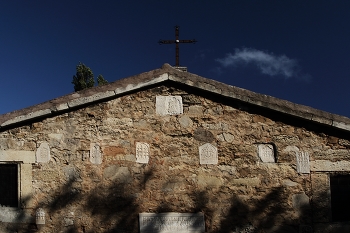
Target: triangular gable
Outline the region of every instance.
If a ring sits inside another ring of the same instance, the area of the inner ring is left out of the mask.
[[[269,110],[305,120],[318,124],[325,125],[332,128],[340,130],[350,131],[350,119],[346,117],[333,114],[273,97],[257,93],[209,79],[201,77],[197,75],[175,69],[168,64],[164,64],[162,68],[143,73],[116,81],[103,86],[99,86],[70,94],[31,107],[0,115],[0,130],[38,118],[43,118],[69,111],[82,107],[95,102],[103,101],[143,89],[171,81],[178,84],[187,86],[194,89],[211,93],[223,98],[230,99]]]

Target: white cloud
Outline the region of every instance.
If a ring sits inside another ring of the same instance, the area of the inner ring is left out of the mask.
[[[264,74],[272,76],[282,76],[286,78],[294,77],[304,79],[303,77],[306,77],[306,75],[300,75],[300,68],[298,64],[297,60],[289,58],[284,55],[277,56],[272,53],[269,53],[251,48],[244,48],[242,49],[235,49],[235,53],[231,53],[227,54],[224,58],[216,59],[223,67],[235,67],[241,64],[251,64],[255,66]],[[311,77],[307,75],[309,78]]]

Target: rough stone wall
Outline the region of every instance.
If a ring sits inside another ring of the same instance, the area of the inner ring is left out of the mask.
[[[42,143],[47,142],[50,148],[51,160],[47,163],[32,164],[33,187],[32,200],[34,208],[26,210],[34,217],[36,208],[43,208],[46,214],[46,222],[39,232],[139,232],[138,214],[142,212],[203,212],[205,216],[206,232],[234,232],[245,227],[261,232],[297,232],[301,229],[312,227],[314,222],[310,201],[313,196],[311,174],[297,174],[295,151],[305,151],[309,153],[311,161],[320,158],[333,161],[349,159],[350,141],[308,131],[303,128],[295,127],[258,115],[253,114],[174,88],[161,86],[120,97],[104,103],[100,103],[0,133],[0,150],[15,150],[36,151]],[[157,95],[182,95],[183,105],[183,114],[163,116],[156,115],[155,103]],[[218,148],[218,165],[200,165],[198,147],[208,142]],[[263,163],[258,156],[258,146],[261,142],[274,145],[277,163]],[[150,146],[150,156],[148,164],[136,163],[135,150],[136,142],[147,142]],[[101,164],[94,164],[89,161],[91,142],[100,146],[103,159]],[[25,233],[36,227],[16,224],[3,224],[1,229],[5,232],[17,227]],[[319,185],[317,179],[313,186]]]

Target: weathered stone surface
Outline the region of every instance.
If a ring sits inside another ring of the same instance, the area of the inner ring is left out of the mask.
[[[294,194],[292,198],[293,208],[300,214],[302,214],[306,212],[304,211],[310,208],[310,200],[308,196],[304,193],[299,193],[301,194]]]
[[[298,152],[300,153],[296,153],[296,164],[298,173],[310,173],[310,165],[309,156],[308,152]]]
[[[199,140],[197,141],[208,142],[212,142],[214,140],[214,136],[211,132],[200,127],[198,128],[194,131],[194,139]]]
[[[218,155],[217,148],[209,143],[207,143],[205,144],[200,146],[199,149],[200,164],[217,164],[218,162]]]
[[[290,125],[280,118],[259,112],[236,103],[222,103],[208,99],[203,95],[190,93],[170,86],[157,86],[137,92],[124,92],[137,89],[137,84],[114,87],[125,93],[107,101],[90,105],[72,111],[68,109],[61,115],[58,110],[50,117],[0,132],[0,161],[18,162],[27,172],[21,172],[23,182],[28,189],[21,187],[31,198],[31,206],[23,205],[33,218],[38,207],[49,210],[43,232],[120,232],[139,233],[138,214],[144,212],[176,212],[187,213],[202,212],[205,216],[206,232],[233,232],[236,226],[257,225],[262,232],[298,232],[300,224],[307,225],[315,218],[313,223],[320,222],[329,223],[330,204],[328,172],[346,171],[346,163],[350,158],[347,138],[335,135],[336,139],[329,142],[327,133],[314,132],[302,127]],[[156,115],[156,96],[182,96],[184,103],[184,113],[177,115]],[[200,164],[199,147],[209,142],[218,149],[218,164]],[[257,144],[274,144],[277,161],[273,163],[263,163],[257,154]],[[296,167],[296,154],[308,150],[312,173],[306,175],[298,174]],[[48,142],[52,159],[47,163],[35,164],[35,151],[42,142]],[[149,163],[137,163],[136,142],[146,142],[151,148]],[[312,198],[313,213],[301,216],[299,212],[306,196]],[[90,163],[90,144],[99,146],[94,153],[101,154],[101,163]],[[229,96],[239,95],[212,87],[217,91]],[[73,98],[80,98],[86,94],[82,93]],[[185,80],[173,75],[175,79]],[[148,84],[155,81],[147,80]]]
[[[313,198],[312,202],[313,214],[313,218],[314,222],[320,223],[321,222],[329,222],[331,218],[330,187],[330,183],[328,174],[313,174],[311,181],[311,183],[313,190]]]
[[[185,128],[189,128],[192,127],[193,123],[189,116],[183,115],[185,116],[181,116],[179,119],[179,122],[181,126]]]
[[[350,161],[337,161],[333,162],[328,160],[316,160],[310,162],[310,166],[311,171],[324,172],[334,172],[339,171],[337,172],[344,171],[350,171]]]
[[[136,142],[136,162],[141,163],[145,163],[147,164],[149,160],[150,152],[150,147],[148,143],[142,142]]]
[[[231,179],[230,181],[232,185],[245,186],[251,186],[256,187],[260,185],[260,179],[256,177],[252,178],[245,178]]]
[[[140,213],[139,215],[140,229],[140,233],[151,233],[155,232],[164,233],[178,232],[182,232],[205,233],[205,228],[204,213],[157,213],[159,214],[153,213]]]
[[[131,177],[131,174],[127,167],[119,167],[115,165],[111,166],[110,166],[104,169],[103,176],[108,179],[113,180],[117,180],[122,183],[130,181]]]
[[[49,162],[51,157],[50,152],[50,148],[48,143],[47,142],[42,142],[37,150],[36,155],[36,162],[41,163],[45,163]]]
[[[234,136],[230,133],[224,133],[217,135],[217,139],[220,141],[224,141],[230,143],[232,143],[234,139]]]
[[[95,143],[91,143],[90,146],[90,162],[94,164],[101,164],[102,162],[102,156],[101,149],[99,145],[100,144]]]
[[[103,155],[108,156],[115,156],[119,154],[124,154],[125,152],[125,148],[118,146],[106,146],[108,147],[103,147]]]
[[[273,145],[269,144],[259,144],[258,147],[258,155],[262,162],[274,163],[275,162],[275,158]]]
[[[157,96],[156,99],[156,110],[157,114],[162,115],[175,115],[182,114],[183,112],[182,97],[180,96]]]

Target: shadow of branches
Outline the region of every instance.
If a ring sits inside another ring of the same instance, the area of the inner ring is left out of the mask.
[[[103,182],[94,184],[93,188],[86,191],[79,180],[75,178],[70,179],[62,186],[56,188],[54,198],[46,202],[39,202],[36,208],[44,208],[47,214],[46,225],[41,230],[31,224],[24,230],[19,232],[68,232],[91,233],[95,232],[108,233],[116,232],[139,233],[139,213],[144,212],[160,213],[165,212],[185,212],[189,213],[202,212],[205,216],[206,232],[217,233],[247,232],[256,233],[260,232],[295,233],[299,232],[299,224],[311,224],[309,206],[301,207],[298,219],[289,219],[284,217],[288,209],[288,194],[285,187],[278,187],[267,190],[265,194],[258,197],[252,197],[248,200],[243,199],[238,193],[232,192],[225,197],[226,201],[222,202],[219,195],[225,187],[221,187],[214,192],[217,196],[213,196],[213,190],[208,187],[201,190],[195,189],[191,192],[186,191],[181,195],[178,190],[167,191],[151,190],[153,182],[157,182],[158,177],[151,170],[138,175],[137,179],[116,180],[109,185],[105,185]],[[144,199],[154,202],[153,197],[158,201],[156,206],[150,207]],[[180,201],[186,197],[190,198],[179,206]],[[134,181],[138,183],[137,190],[133,185]],[[158,192],[159,196],[153,196],[156,192]],[[15,227],[10,230],[16,231]]]

